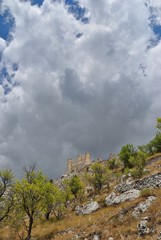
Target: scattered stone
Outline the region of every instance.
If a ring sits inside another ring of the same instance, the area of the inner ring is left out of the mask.
[[[118,196],[115,195],[115,193],[113,193],[106,197],[105,201],[106,205],[112,205],[119,204],[128,200],[131,201],[129,200],[133,200],[139,197],[140,195],[140,191],[135,189],[131,189],[131,190],[125,192]]]
[[[79,215],[83,214],[83,215],[92,213],[92,212],[97,210],[99,208],[99,204],[95,201],[96,202],[92,202],[87,204],[83,206],[76,206],[75,211],[76,214]]]
[[[114,238],[113,237],[109,237],[108,240],[114,240]]]
[[[146,235],[149,234],[150,230],[147,226],[148,218],[146,217],[147,218],[143,218],[138,225],[138,235],[141,236],[141,237]]]
[[[132,211],[132,216],[136,218],[142,213],[147,211],[147,210],[150,206],[152,203],[152,202],[156,200],[156,197],[154,196],[149,196],[146,201],[139,203],[137,207],[135,207],[133,213]]]
[[[93,238],[93,240],[100,240],[100,236],[98,235],[94,235]]]
[[[161,232],[160,232],[157,238],[157,240],[161,240]]]

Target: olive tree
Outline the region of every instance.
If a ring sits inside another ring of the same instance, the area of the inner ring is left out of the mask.
[[[43,175],[41,171],[37,171],[35,165],[33,166],[28,167],[30,168],[24,168],[25,175],[23,179],[16,182],[15,187],[15,212],[17,219],[22,224],[25,229],[26,233],[25,240],[30,240],[34,222],[36,218],[40,215],[43,209],[43,203],[47,181],[46,177]]]
[[[13,204],[14,195],[13,190],[13,183],[14,177],[12,172],[13,171],[5,169],[7,170],[0,170],[0,222],[6,218],[9,214],[12,208]]]

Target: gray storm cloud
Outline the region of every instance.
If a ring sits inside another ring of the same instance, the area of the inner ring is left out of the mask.
[[[41,7],[29,5],[30,3],[17,0],[6,0],[2,3],[3,9],[8,8],[15,20],[15,28],[13,33],[13,39],[7,46],[0,40],[0,48],[4,48],[1,62],[12,73],[12,63],[18,63],[19,67],[13,80],[19,83],[10,93],[5,96],[0,88],[0,167],[9,167],[13,169],[17,176],[21,176],[23,165],[32,163],[36,161],[39,167],[52,178],[58,177],[64,172],[66,165],[66,159],[88,151],[92,153],[93,158],[108,158],[109,153],[118,152],[121,146],[126,143],[143,144],[153,137],[155,130],[154,126],[156,117],[160,116],[160,106],[161,94],[159,90],[161,76],[160,63],[161,43],[159,42],[153,47],[152,40],[155,36],[150,26],[150,14],[149,9],[143,0],[128,1],[110,0],[93,1],[89,0],[82,0],[81,4],[86,8],[86,15],[89,19],[89,23],[85,24],[75,19],[73,15],[67,12],[67,7],[62,3],[55,3],[45,0]],[[157,21],[159,21],[159,11],[161,3],[157,1],[145,1],[154,7]]]

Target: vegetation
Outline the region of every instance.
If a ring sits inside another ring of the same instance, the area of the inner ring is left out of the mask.
[[[132,144],[128,144],[124,146],[121,148],[121,150],[119,154],[120,159],[123,163],[125,168],[129,168],[133,167],[133,165],[130,160],[130,158],[136,157],[137,152],[135,148]]]
[[[0,170],[0,222],[4,220],[9,214],[12,208],[13,204],[13,181],[14,177],[12,171],[10,170]]]
[[[73,175],[75,176],[71,177],[70,182],[69,180],[69,185],[71,192],[75,197],[76,198],[82,194],[84,186],[83,183],[77,175]]]
[[[144,152],[148,154],[150,156],[155,154],[161,152],[161,118],[157,118],[157,122],[156,127],[158,130],[155,135],[153,139],[147,144],[142,146],[139,146],[139,149]]]
[[[22,180],[16,182],[15,187],[15,212],[14,212],[19,220],[19,221],[23,226],[27,233],[25,239],[26,240],[30,240],[31,238],[31,234],[33,227],[33,226],[35,219],[39,217],[41,213],[43,205],[44,197],[47,189],[46,184],[47,184],[47,180],[43,174],[39,171],[37,171],[35,165],[34,165],[32,166],[31,166],[27,169],[26,167],[24,168],[25,176]],[[14,224],[14,222],[11,223]]]
[[[54,238],[55,232],[63,231],[68,228],[73,228],[82,229],[86,232],[87,226],[92,232],[92,227],[99,223],[99,232],[103,231],[104,218],[108,226],[108,232],[112,231],[111,229],[116,227],[116,221],[118,225],[117,231],[112,232],[117,240],[121,235],[123,240],[128,236],[129,232],[134,237],[130,239],[135,239],[136,222],[125,217],[123,222],[119,221],[119,208],[111,206],[107,208],[104,207],[104,202],[105,196],[110,184],[110,189],[120,182],[122,174],[126,176],[130,174],[134,178],[140,178],[144,173],[145,165],[147,170],[156,173],[161,160],[151,166],[146,165],[149,156],[157,157],[161,157],[161,118],[157,118],[157,127],[158,130],[155,136],[147,145],[136,147],[132,144],[127,144],[121,148],[118,159],[117,157],[108,161],[97,161],[88,166],[88,171],[84,168],[83,172],[73,175],[61,180],[60,184],[48,180],[46,176],[33,165],[28,167],[24,167],[24,177],[20,180],[16,181],[11,170],[0,170],[0,220],[1,224],[0,233],[0,239],[12,239],[31,240],[32,235],[39,236],[37,240],[50,239],[72,239],[72,229],[66,238],[62,233],[62,237]],[[91,198],[98,201],[104,208],[93,214],[89,217],[85,216],[79,217],[79,221],[72,210],[81,199],[88,202]],[[142,189],[140,198],[132,203],[126,203],[126,209],[122,203],[121,208],[125,210],[133,208],[141,201],[152,195],[161,197],[161,190]],[[6,226],[10,225],[9,229],[8,238],[3,238],[4,235],[3,230],[8,231],[2,226]],[[161,215],[155,214],[155,221],[161,222]],[[103,239],[108,239],[109,235],[102,235]],[[150,212],[155,212],[155,208],[151,208]],[[86,190],[92,190],[92,194]],[[127,227],[124,226],[127,222]],[[36,231],[34,228],[36,225]],[[13,236],[13,231],[15,235]]]
[[[90,182],[93,186],[96,192],[100,192],[101,188],[102,190],[103,185],[105,185],[105,183],[108,187],[109,189],[109,174],[110,170],[106,167],[104,166],[100,163],[97,162],[93,164],[91,168],[92,168],[93,174],[90,179]]]

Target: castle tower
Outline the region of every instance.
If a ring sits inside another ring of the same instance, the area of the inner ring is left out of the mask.
[[[82,163],[82,156],[80,155],[78,155],[76,161],[77,165],[78,164]]]
[[[91,154],[90,153],[86,153],[85,156],[85,165],[91,164]]]
[[[66,174],[71,173],[73,168],[73,160],[71,159],[67,159],[67,167],[65,173]]]

